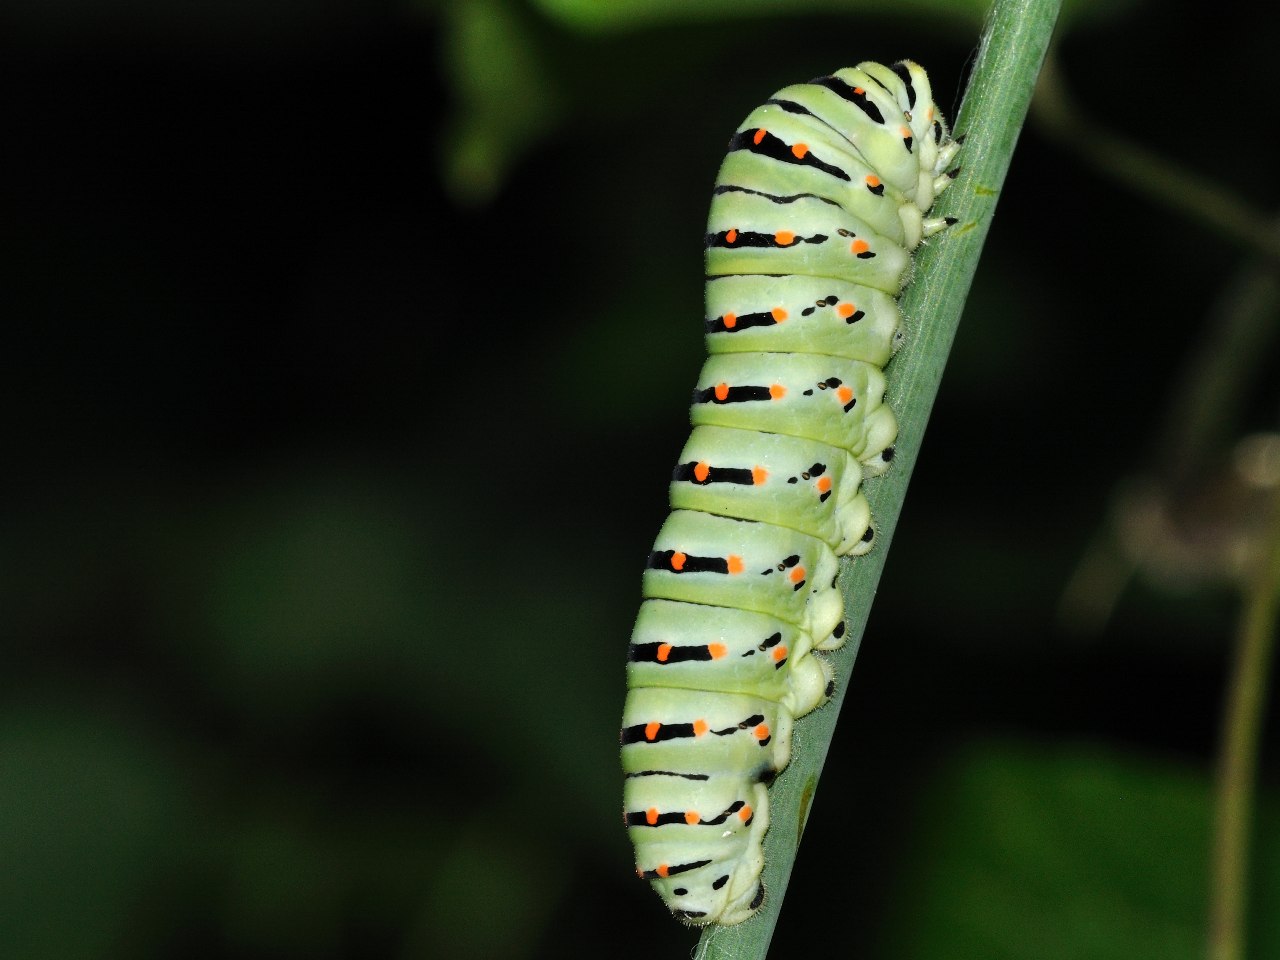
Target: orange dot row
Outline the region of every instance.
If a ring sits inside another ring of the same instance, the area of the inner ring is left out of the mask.
[[[693,472],[696,480],[701,483],[705,483],[710,474],[710,465],[703,461],[695,464]],[[753,485],[760,486],[767,482],[768,472],[764,467],[756,466],[752,468]],[[815,485],[819,492],[824,493],[829,491],[833,485],[830,476],[823,476],[817,480]],[[837,396],[843,403],[847,403],[852,397],[852,391],[847,387],[842,387],[837,390]],[[682,569],[687,557],[684,553],[673,554],[672,563],[673,568]],[[679,564],[677,568],[677,557]]]
[[[796,235],[793,231],[785,230],[779,230],[774,233],[774,241],[780,247],[788,247],[796,244]],[[870,249],[869,243],[862,239],[855,239],[850,247],[850,252],[856,255],[864,253]],[[734,244],[738,236],[737,228],[730,228],[725,235],[726,244]],[[726,327],[732,328],[737,318],[732,314],[727,314],[725,319]]]
[[[778,246],[787,247],[795,244],[796,240],[796,235],[793,231],[785,230],[780,230],[775,232],[774,237],[774,241]],[[737,228],[730,228],[725,233],[725,239],[726,243],[731,245],[735,243],[738,238],[738,232]]]
[[[709,654],[713,660],[722,659],[727,655],[727,648],[724,644],[718,643],[712,643],[706,645]],[[657,661],[664,663],[667,661],[674,647],[671,643],[662,643],[658,645],[657,656]]]
[[[688,555],[680,551],[673,551],[670,564],[673,571],[678,572],[682,571],[688,560]],[[730,555],[725,558],[728,571],[731,574],[736,574],[742,572],[743,564],[741,557],[734,555]]]
[[[856,305],[847,302],[836,305],[836,311],[839,316],[846,319],[857,311]],[[770,315],[776,324],[780,324],[788,319],[788,313],[783,307],[775,307],[770,309]],[[734,329],[737,324],[737,314],[730,312],[726,312],[721,319],[726,329]],[[869,246],[863,241],[858,241],[854,244],[852,252],[864,252]]]
[[[651,826],[656,825],[660,816],[660,811],[654,806],[645,811],[646,822]],[[683,817],[687,824],[694,825],[700,822],[701,816],[695,811],[690,810],[684,812]],[[745,805],[738,811],[737,815],[744,823],[751,819],[753,810],[749,806]],[[666,865],[661,865],[656,869],[660,875],[665,876]]]
[[[798,159],[803,159],[808,153],[810,148],[805,143],[795,143],[790,149],[794,156]],[[752,138],[754,144],[758,146],[763,140],[768,132],[765,128],[757,128]]]
[[[769,389],[771,400],[780,400],[786,395],[786,388],[780,384],[772,384]]]
[[[709,476],[710,468],[709,464],[704,461],[694,465],[694,476],[697,481],[704,484]],[[753,485],[759,486],[764,484],[767,478],[768,474],[767,470],[756,465],[752,470]]]
[[[662,726],[660,721],[651,721],[645,725],[645,739],[651,742],[656,739]],[[692,722],[695,737],[703,736],[709,729],[709,725],[704,719],[699,719]],[[761,740],[765,739],[771,734],[767,724],[761,723],[754,728],[752,732],[753,736]]]

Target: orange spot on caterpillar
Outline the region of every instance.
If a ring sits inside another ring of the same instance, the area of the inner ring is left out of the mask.
[[[805,579],[806,572],[804,567],[800,566],[797,566],[791,570],[789,577],[792,583],[798,583]]]
[[[669,873],[669,866],[666,864],[659,864],[655,870],[658,875],[663,878],[667,877]]]
[[[727,399],[729,391],[729,387],[727,383],[722,382],[717,384],[714,391],[716,400],[722,402]]]
[[[868,174],[865,178],[865,182],[867,186],[873,189],[877,188],[882,184],[879,178],[873,174]]]
[[[900,135],[904,140],[911,139],[912,135],[912,131],[907,127],[904,126],[900,128]]]
[[[797,159],[802,159],[810,151],[807,145],[803,143],[797,143],[791,147],[791,151]]]
[[[786,230],[780,230],[775,233],[775,242],[780,246],[791,246],[795,241],[795,236],[794,232]]]
[[[836,390],[836,395],[842,405],[846,405],[853,397],[853,391],[848,386],[841,386]]]
[[[820,493],[826,493],[831,489],[832,483],[830,476],[823,476],[818,479],[816,486]]]
[[[853,87],[853,91],[855,94],[860,96],[864,94],[865,92],[864,88],[858,87]]]
[[[787,648],[784,646],[778,646],[773,649],[771,653],[772,659],[776,662],[780,662],[786,659],[788,652]]]
[[[764,484],[768,475],[768,471],[761,467],[757,466],[752,468],[753,485],[759,486]]]
[[[725,238],[727,243],[732,244],[736,242],[737,236],[737,232],[736,228],[731,228],[726,233]]]
[[[646,822],[651,826],[656,825],[659,816],[659,812],[657,808],[650,808],[645,812]]]
[[[650,741],[654,740],[657,736],[661,727],[661,723],[656,721],[647,722],[645,729],[645,738]]]
[[[786,389],[783,385],[776,384],[769,386],[771,400],[778,400],[785,396]]]
[[[695,736],[699,737],[705,734],[709,728],[709,727],[706,721],[702,719],[694,720],[693,727]]]
[[[700,821],[700,816],[694,811],[686,811],[684,815],[685,820],[688,825],[695,825]]]
[[[756,145],[760,145],[766,134],[766,130],[763,128],[758,128],[753,137],[753,143]]]
[[[856,311],[856,306],[851,303],[841,303],[836,306],[836,311],[839,316],[843,318],[847,318],[853,315]]]
[[[869,250],[869,246],[868,242],[862,239],[856,239],[851,243],[850,252],[856,255],[864,253]]]
[[[731,555],[726,558],[727,567],[729,574],[734,575],[739,574],[744,570],[744,565],[741,557],[736,555]]]
[[[771,316],[775,323],[782,323],[787,319],[788,315],[786,310],[781,307],[773,307],[770,312]]]
[[[677,572],[682,570],[687,560],[687,555],[679,551],[674,551],[670,561],[672,569]]]
[[[638,864],[635,870],[637,877],[643,879],[644,874],[643,870]]]
[[[699,482],[706,482],[709,475],[709,465],[704,462],[698,462],[694,468],[694,473],[695,479]]]
[[[723,323],[726,329],[733,329],[736,325],[737,318],[735,313],[726,313],[723,317]]]
[[[742,809],[738,813],[739,818],[745,823],[750,820],[753,815],[753,809],[748,805],[744,805]]]
[[[713,660],[722,659],[727,655],[727,649],[726,645],[719,643],[712,643],[707,645],[707,649],[709,654]]]
[[[761,723],[755,727],[752,733],[755,738],[759,740],[767,739],[770,735],[770,730],[767,724]]]
[[[665,663],[668,659],[673,647],[671,643],[662,643],[658,645],[657,656],[657,660],[660,662]]]

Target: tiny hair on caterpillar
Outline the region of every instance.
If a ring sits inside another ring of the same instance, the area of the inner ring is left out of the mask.
[[[834,670],[823,655],[845,641],[843,600],[836,585],[839,559],[872,549],[873,523],[861,482],[889,468],[898,424],[885,399],[884,369],[900,339],[899,297],[909,276],[915,248],[950,222],[928,215],[935,199],[951,182],[958,147],[934,102],[925,70],[909,60],[889,66],[868,62],[780,90],[749,114],[732,138],[715,183],[705,238],[707,360],[693,390],[690,435],[671,474],[669,514],[642,572],[642,601],[628,650],[628,687],[621,732],[625,822],[635,849],[636,874],[650,882],[677,918],[692,925],[735,924],[753,917],[765,900],[763,839],[769,824],[769,785],[790,760],[793,723],[828,701],[834,689]]]

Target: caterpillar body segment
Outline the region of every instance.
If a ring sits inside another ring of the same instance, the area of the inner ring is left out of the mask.
[[[733,136],[713,193],[705,245],[707,282],[704,324],[709,356],[695,385],[690,416],[694,428],[670,476],[671,513],[647,558],[639,614],[628,650],[628,695],[623,716],[624,819],[635,847],[637,875],[650,882],[678,918],[692,925],[749,920],[764,901],[762,840],[768,825],[768,786],[790,760],[792,724],[831,697],[834,671],[820,653],[845,643],[844,610],[836,584],[839,557],[865,553],[874,541],[862,480],[889,467],[897,430],[882,371],[902,337],[897,296],[910,279],[913,249],[949,221],[926,217],[958,151],[934,102],[925,71],[906,60],[892,66],[867,63],[782,89],[751,113]]]
[[[706,341],[710,355],[729,353],[775,353],[802,352],[863,361],[882,368],[891,358],[901,324],[901,316],[894,296],[840,279],[793,274],[784,276],[728,275],[709,278],[706,287]]]
[[[714,426],[694,427],[673,474],[670,495],[671,507],[786,526],[822,540],[839,555],[854,552],[866,535],[871,516],[859,491],[863,470],[850,452],[814,440],[782,434]]]

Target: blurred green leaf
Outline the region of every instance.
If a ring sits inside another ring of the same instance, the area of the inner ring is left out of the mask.
[[[1093,750],[986,742],[965,752],[943,770],[918,816],[920,827],[895,900],[903,916],[889,918],[885,929],[903,931],[900,939],[885,946],[886,955],[901,958],[1012,960],[1175,960],[1203,955],[1211,789],[1208,774],[1175,764]],[[1273,806],[1257,824],[1275,861],[1278,825]],[[1269,942],[1256,942],[1253,956],[1275,956],[1274,929]]]
[[[67,960],[120,955],[116,951],[127,945],[133,956],[154,956],[145,902],[180,872],[179,861],[189,852],[187,828],[193,815],[172,750],[157,741],[151,728],[120,717],[116,708],[101,706],[102,697],[67,694],[7,710],[0,718],[0,858],[4,866],[0,889],[0,956],[36,960]]]
[[[544,859],[546,850],[522,838],[495,836],[491,824],[481,819],[457,829],[451,848],[442,854],[426,893],[427,911],[410,937],[405,957],[447,956],[459,960],[500,957],[512,960],[536,955],[537,934],[570,875]],[[447,952],[441,953],[441,944],[448,944]]]
[[[859,14],[880,13],[937,15],[979,23],[989,6],[988,0],[899,0],[891,5],[878,0],[692,0],[547,0],[534,0],[546,13],[574,27],[595,30],[627,30],[674,21],[709,21],[758,16],[788,16],[817,13],[842,13]]]
[[[558,114],[560,98],[552,82],[532,27],[500,0],[472,0],[449,7],[445,61],[458,101],[450,129],[444,137],[446,183],[456,199],[473,204],[488,200],[501,185],[513,160],[549,128]]]
[[[234,702],[252,715],[299,718],[319,709],[342,691],[396,677],[420,650],[422,627],[438,597],[439,571],[410,500],[360,472],[328,475],[317,468],[310,476],[284,479],[232,498],[174,548],[191,550],[190,569],[158,573],[171,606],[165,628],[174,635],[195,634],[195,647],[211,679],[232,693]]]
[[[821,13],[847,13],[853,15],[927,16],[967,22],[974,26],[981,23],[991,5],[988,0],[814,0],[533,0],[548,15],[576,28],[592,30],[627,30],[671,22],[728,20],[746,17],[787,16]],[[1118,3],[1107,0],[1076,0],[1065,5],[1062,19],[1111,17],[1130,7],[1132,3]]]

